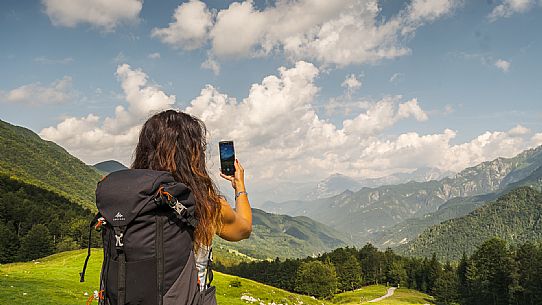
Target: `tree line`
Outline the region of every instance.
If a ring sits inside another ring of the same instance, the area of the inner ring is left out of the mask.
[[[88,241],[88,225],[93,216],[92,212],[53,192],[0,175],[0,263],[7,263],[21,261],[27,261],[43,257],[58,252],[77,249],[87,246]],[[94,234],[92,243],[95,247],[101,244],[99,234]]]
[[[477,248],[471,256],[464,255],[459,262],[440,262],[434,254],[431,258],[419,258],[398,256],[390,248],[382,252],[369,243],[360,249],[352,248],[340,248],[313,258],[264,261],[244,263],[230,267],[218,265],[216,269],[223,272],[254,280],[290,291],[314,296],[318,298],[331,298],[335,293],[353,290],[370,284],[384,284],[414,289],[434,296],[437,305],[525,305],[542,304],[542,258],[542,245],[529,242],[516,247],[509,246],[501,239],[490,239]]]

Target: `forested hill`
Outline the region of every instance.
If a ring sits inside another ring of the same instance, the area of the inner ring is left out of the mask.
[[[463,252],[470,254],[487,239],[498,237],[512,244],[542,240],[542,193],[530,187],[520,187],[501,196],[496,201],[487,203],[466,216],[446,221],[427,229],[419,236],[411,242],[396,249],[399,253],[416,256],[430,257],[434,253],[441,259],[459,259]]]
[[[313,220],[307,217],[293,217],[285,215],[270,214],[258,209],[253,209],[253,230],[249,239],[234,243],[229,243],[217,238],[214,243],[219,246],[226,244],[228,248],[232,248],[242,253],[255,258],[264,259],[273,259],[277,257],[284,258],[297,258],[317,255],[321,253],[352,244],[345,235],[327,226]]]
[[[93,216],[91,211],[51,191],[44,190],[36,186],[12,179],[0,173],[0,264],[17,261],[25,261],[40,258],[56,252],[76,249],[88,245],[88,225]],[[93,234],[94,247],[99,245],[99,234]]]
[[[12,125],[0,120],[0,173],[21,181],[52,191],[86,207],[94,207],[94,198],[96,183],[102,177],[95,170],[70,154],[64,149],[55,143],[41,139],[37,134],[25,128]]]
[[[389,247],[393,248],[406,243],[414,239],[424,231],[425,229],[443,222],[447,220],[461,217],[467,215],[487,202],[492,201],[514,189],[523,186],[528,186],[542,192],[542,166],[523,179],[506,185],[504,189],[485,194],[465,197],[458,197],[448,200],[445,204],[441,205],[437,211],[418,218],[409,219],[383,231],[377,232],[370,242],[380,248],[384,248]]]

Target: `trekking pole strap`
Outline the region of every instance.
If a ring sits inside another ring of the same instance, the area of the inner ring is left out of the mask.
[[[84,277],[86,272],[87,264],[88,266],[88,261],[91,255],[91,246],[92,238],[91,240],[93,227],[97,221],[101,216],[101,214],[97,213],[92,221],[90,222],[89,229],[88,243],[87,256],[86,256],[82,272],[80,272],[80,282],[84,282]]]

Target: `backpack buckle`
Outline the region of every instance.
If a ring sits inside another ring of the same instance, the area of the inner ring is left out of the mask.
[[[123,238],[123,234],[122,231],[119,235],[115,234],[116,242],[115,246],[118,247],[123,247],[124,245],[122,240]]]
[[[171,206],[177,214],[183,216],[184,214],[187,209],[182,203],[175,199],[175,203],[171,205]]]

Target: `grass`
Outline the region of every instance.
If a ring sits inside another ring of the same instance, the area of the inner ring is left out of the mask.
[[[102,258],[102,251],[98,249],[93,249],[86,275],[86,282],[79,283],[79,274],[86,255],[85,250],[79,250],[60,253],[33,262],[19,263],[0,265],[0,304],[16,304],[64,305],[85,304],[88,298],[85,293],[89,294],[98,289],[99,272]],[[246,279],[215,272],[213,284],[217,287],[217,300],[219,305],[243,305],[252,304],[257,305],[261,302],[265,304],[311,305],[358,304],[397,305],[431,304],[430,296],[407,289],[398,289],[392,297],[376,303],[366,303],[366,301],[385,295],[387,287],[379,285],[368,286],[355,291],[338,294],[332,301],[317,300],[311,297],[288,292],[283,290]],[[240,299],[242,296],[254,298],[252,302]]]
[[[0,265],[0,304],[18,304],[63,305],[85,304],[88,298],[85,293],[92,294],[93,291],[98,289],[99,273],[102,257],[102,251],[98,249],[93,249],[86,275],[86,282],[80,284],[79,276],[86,254],[84,250],[69,251],[53,255],[34,262],[18,263]],[[217,288],[217,300],[220,305],[247,304],[240,297],[244,295],[258,299],[266,304],[274,302],[278,304],[301,304],[322,305],[323,302],[307,296],[299,295],[249,280],[216,272],[213,283]],[[260,304],[258,300],[253,304]]]
[[[333,303],[342,305],[357,304],[393,305],[414,305],[433,304],[433,300],[432,297],[414,290],[401,288],[395,290],[394,295],[378,302],[370,303],[368,301],[378,298],[386,294],[388,287],[381,285],[372,285],[353,291],[337,294],[332,301]]]

